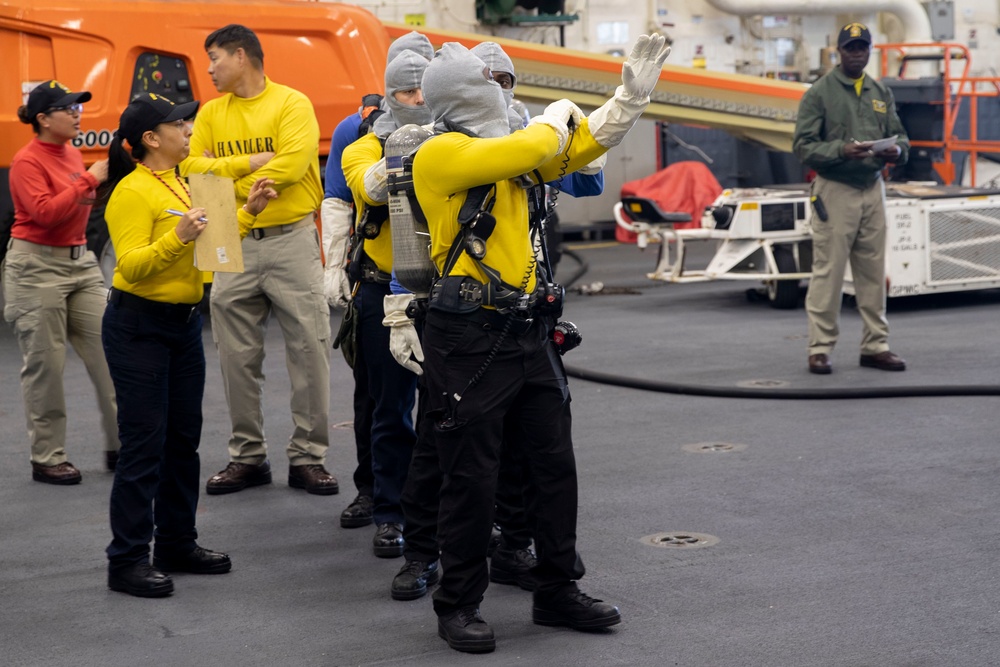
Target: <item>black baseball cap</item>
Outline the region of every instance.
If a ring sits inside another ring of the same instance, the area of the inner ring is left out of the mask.
[[[72,92],[67,87],[55,80],[49,80],[40,84],[30,91],[28,98],[27,107],[30,117],[33,118],[38,114],[53,108],[64,107],[89,101],[92,97],[91,93],[86,91]]]
[[[152,93],[144,93],[133,99],[121,116],[119,124],[119,133],[134,146],[138,146],[144,133],[155,128],[158,124],[193,118],[201,102],[195,101],[177,105],[163,96]]]
[[[864,24],[853,22],[846,25],[840,30],[837,41],[837,48],[842,47],[848,43],[856,41],[862,41],[871,46],[872,41],[870,31]]]

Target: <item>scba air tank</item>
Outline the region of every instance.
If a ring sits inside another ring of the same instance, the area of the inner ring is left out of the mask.
[[[414,214],[416,202],[413,188],[412,165],[414,155],[418,147],[434,133],[416,124],[408,124],[394,131],[385,142],[384,151],[389,194],[388,199],[389,221],[392,229],[393,265],[397,281],[405,288],[419,297],[427,296],[436,277],[436,270],[430,258],[430,235],[425,221]]]

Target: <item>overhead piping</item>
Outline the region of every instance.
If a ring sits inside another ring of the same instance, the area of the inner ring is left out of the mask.
[[[885,12],[894,14],[900,19],[905,31],[904,41],[910,43],[933,42],[929,16],[919,0],[705,0],[712,6],[721,11],[739,16],[771,15],[776,14],[824,15],[852,13],[869,14],[876,12]]]

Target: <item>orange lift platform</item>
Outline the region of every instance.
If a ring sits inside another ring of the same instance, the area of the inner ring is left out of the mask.
[[[967,46],[954,43],[891,43],[874,46],[879,50],[879,70],[881,79],[897,78],[899,82],[918,82],[929,78],[938,90],[937,99],[928,100],[929,104],[939,110],[942,130],[940,139],[911,139],[911,146],[930,149],[938,153],[941,159],[933,164],[934,169],[945,184],[956,185],[957,171],[954,161],[957,154],[965,153],[969,154],[970,183],[976,187],[976,164],[979,153],[1000,153],[1000,141],[979,139],[979,100],[986,98],[997,98],[1000,94],[1000,77],[970,77],[971,55]],[[936,76],[919,79],[909,78],[909,65],[921,61],[930,61],[937,64],[939,71]],[[958,122],[964,107],[968,114],[967,131],[959,132],[962,125]]]

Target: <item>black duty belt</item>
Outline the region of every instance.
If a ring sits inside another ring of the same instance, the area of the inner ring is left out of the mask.
[[[372,261],[366,257],[361,261],[360,280],[363,283],[389,284],[392,278],[391,274],[379,270]]]
[[[114,304],[115,306],[137,311],[150,316],[177,323],[184,323],[191,322],[198,314],[200,304],[178,304],[161,302],[148,299],[111,287],[108,297],[108,302]]]
[[[283,225],[272,226],[268,227],[254,228],[250,230],[250,236],[256,240],[261,240],[289,233],[298,229],[315,223],[315,213],[309,213],[306,217],[296,222]]]
[[[491,283],[483,283],[467,276],[449,276],[437,280],[431,288],[429,302],[432,309],[455,313],[470,313],[484,306],[491,306],[501,313],[513,315],[522,319],[530,318],[536,301],[536,294],[522,294],[517,291],[497,286]]]

